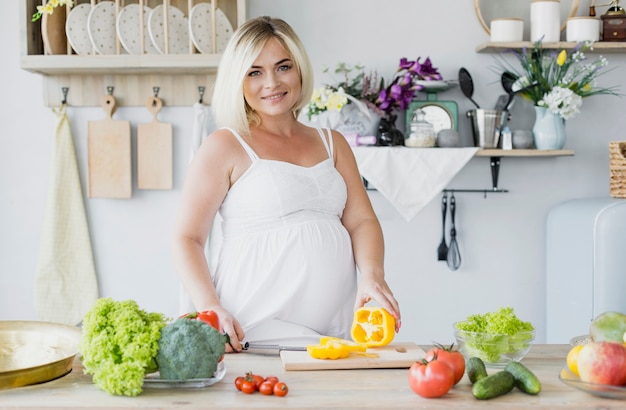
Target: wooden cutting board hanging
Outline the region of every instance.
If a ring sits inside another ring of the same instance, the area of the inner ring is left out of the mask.
[[[172,124],[158,121],[157,116],[163,105],[162,100],[155,96],[148,99],[146,106],[153,115],[153,119],[150,123],[138,124],[137,145],[137,161],[138,189],[144,189],[163,190],[172,189],[173,181]]]
[[[131,198],[132,192],[131,145],[131,136],[130,121],[114,120],[112,116],[116,109],[116,102],[113,96],[109,94],[102,98],[102,106],[106,115],[105,119],[88,121],[88,156],[89,186],[88,193],[90,198]]]

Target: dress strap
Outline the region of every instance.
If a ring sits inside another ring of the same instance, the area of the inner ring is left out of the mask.
[[[230,131],[237,139],[251,159],[253,161],[254,161],[260,158],[259,157],[254,151],[237,132],[231,128],[227,127],[223,127],[226,129]]]
[[[319,134],[325,147],[328,154],[329,154],[329,158],[333,159],[333,150],[334,146],[332,137],[332,133],[330,129],[326,128],[323,130],[321,128],[317,128]],[[324,130],[326,130],[326,131],[328,135],[328,140],[324,134]]]

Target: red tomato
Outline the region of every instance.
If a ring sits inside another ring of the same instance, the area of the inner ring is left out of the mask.
[[[245,381],[245,378],[241,376],[237,376],[239,377],[236,377],[234,383],[237,389],[241,391],[243,382]]]
[[[253,381],[258,391],[260,384],[264,382],[265,381],[264,377],[259,375],[248,372],[245,379]]]
[[[274,386],[273,393],[274,391],[274,395],[281,397],[287,395],[288,391],[288,389],[287,385],[283,382],[277,382]]]
[[[446,362],[452,369],[455,375],[454,384],[457,384],[462,378],[465,372],[465,360],[462,354],[458,351],[454,349],[454,344],[448,347],[436,343],[435,346],[428,351],[423,358],[431,362],[435,357],[439,360]]]
[[[439,360],[428,361],[424,359],[413,364],[409,370],[408,377],[409,385],[414,392],[423,397],[428,398],[440,397],[446,394],[454,385],[454,373],[452,369],[446,362]]]
[[[247,394],[251,394],[255,392],[257,390],[256,388],[256,384],[251,380],[244,380],[244,383],[243,381],[241,391]]]
[[[199,312],[190,312],[179,317],[183,318],[194,319],[200,320],[208,324],[217,330],[221,332],[220,326],[219,319],[218,315],[213,311],[203,311]]]
[[[274,383],[274,384],[278,382],[279,382],[279,381],[278,377],[274,376],[267,376],[266,378],[265,376],[265,381],[270,381]]]
[[[261,383],[258,389],[261,394],[267,395],[271,395],[273,394],[274,384],[276,384],[269,381],[263,381],[265,382]]]

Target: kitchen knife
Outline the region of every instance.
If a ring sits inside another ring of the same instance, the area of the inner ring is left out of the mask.
[[[266,354],[274,354],[278,355],[281,351],[285,350],[292,351],[306,351],[306,346],[291,346],[285,345],[271,344],[253,343],[245,342],[242,349],[244,352]]]

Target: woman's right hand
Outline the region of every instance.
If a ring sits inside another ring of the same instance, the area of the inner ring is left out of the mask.
[[[211,309],[216,312],[219,318],[221,328],[224,333],[229,334],[230,342],[226,344],[225,353],[240,352],[243,347],[241,343],[245,336],[243,329],[235,317],[222,307]]]

